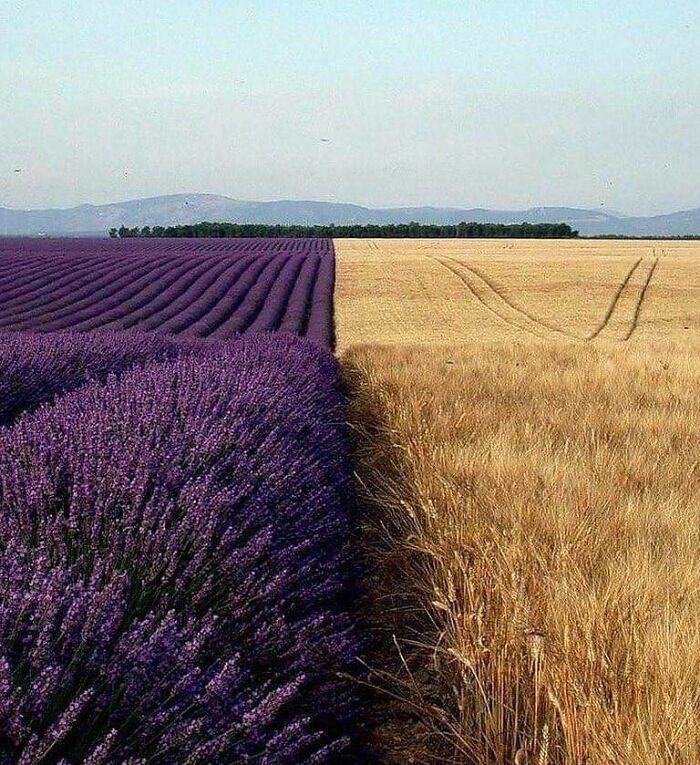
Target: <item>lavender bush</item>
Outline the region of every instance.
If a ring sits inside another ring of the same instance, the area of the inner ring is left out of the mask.
[[[44,332],[134,328],[225,339],[241,333],[279,330],[304,335],[325,345],[332,345],[332,307],[334,276],[334,253],[331,239],[128,239],[122,240],[0,239],[0,329]]]
[[[359,704],[354,685],[341,674],[352,669],[359,642],[351,619],[353,570],[350,561],[350,469],[345,441],[339,375],[335,360],[319,347],[284,335],[253,335],[218,347],[216,353],[191,353],[86,385],[0,431],[0,764],[199,763],[342,763],[350,761]]]
[[[154,333],[134,332],[59,333],[45,334],[0,332],[0,426],[10,425],[17,416],[26,411],[31,411],[44,402],[50,402],[58,395],[79,387],[89,380],[104,381],[109,374],[120,374],[135,365],[153,361],[173,359],[182,354],[205,350],[206,345],[203,340],[178,338]]]

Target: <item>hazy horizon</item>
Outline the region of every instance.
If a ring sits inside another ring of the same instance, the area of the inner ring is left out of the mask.
[[[9,0],[0,9],[0,87],[7,116],[0,127],[0,206],[18,209],[62,208],[178,193],[214,193],[245,200],[319,200],[382,207],[420,206],[511,209],[547,206],[598,208],[634,216],[664,213],[700,207],[700,159],[696,136],[700,115],[700,75],[696,63],[700,31],[700,7],[690,2],[563,3],[559,2],[399,2],[242,2],[230,7],[200,0],[104,3]]]
[[[622,210],[605,207],[593,208],[573,204],[569,205],[554,204],[548,205],[530,205],[520,208],[507,208],[487,207],[483,205],[473,205],[469,207],[457,205],[435,205],[430,203],[409,205],[366,205],[350,200],[324,200],[305,198],[294,199],[290,198],[244,199],[223,193],[203,191],[177,191],[130,198],[120,198],[98,203],[87,201],[68,206],[55,206],[44,208],[16,208],[0,205],[0,209],[7,209],[18,212],[29,212],[54,209],[59,210],[69,210],[78,208],[82,206],[93,206],[116,205],[169,197],[188,196],[210,196],[223,197],[244,203],[310,202],[311,203],[325,202],[331,204],[347,205],[365,207],[372,209],[404,209],[408,208],[469,209],[491,209],[501,211],[510,209],[514,211],[554,207],[570,209],[598,210],[612,216],[621,217],[643,217]],[[662,211],[657,213],[650,213],[649,217],[656,215],[672,214],[685,211],[680,209]],[[694,207],[684,208],[690,210],[700,209],[700,203]]]

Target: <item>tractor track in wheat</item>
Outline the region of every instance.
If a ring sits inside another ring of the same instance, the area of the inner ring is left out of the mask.
[[[659,258],[656,256],[652,264],[640,293],[639,298],[636,304],[630,328],[623,340],[629,340],[637,329],[642,308],[646,301],[648,290],[659,263]]]
[[[546,338],[554,334],[562,335],[569,339],[580,339],[575,335],[544,323],[513,304],[489,281],[476,270],[453,258],[433,256],[434,259],[460,279],[474,297],[491,313],[509,325],[519,330],[524,331],[541,338]],[[459,269],[463,269],[472,277],[471,281]],[[508,314],[515,314],[517,319]]]
[[[592,333],[585,335],[574,333],[540,319],[514,303],[487,277],[477,269],[457,259],[446,256],[431,256],[438,262],[456,276],[485,309],[512,327],[539,337],[550,337],[554,334],[570,339],[588,342],[595,340],[608,329],[619,312],[623,297],[630,290],[635,289],[633,278],[645,262],[643,257],[638,258],[632,265],[613,296],[601,322]],[[659,261],[657,256],[650,263],[646,277],[640,289],[627,327],[617,339],[627,341],[637,329],[642,308],[645,302],[648,290]]]
[[[609,305],[603,320],[595,330],[588,336],[587,340],[594,340],[604,331],[609,324],[619,304],[624,292],[627,288],[634,274],[637,270],[644,259],[640,256],[630,269],[614,295]]]

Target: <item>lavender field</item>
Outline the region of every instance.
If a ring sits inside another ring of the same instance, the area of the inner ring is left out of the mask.
[[[0,765],[96,765],[261,763],[319,764],[367,762],[362,743],[364,705],[355,680],[363,642],[356,624],[356,566],[352,549],[355,517],[341,375],[336,360],[322,345],[332,342],[333,251],[329,242],[279,241],[129,242],[126,251],[110,241],[5,241],[0,244],[0,551]]]
[[[173,334],[224,339],[246,332],[279,331],[304,336],[328,346],[333,343],[332,314],[334,259],[331,239],[0,239],[0,330],[26,330],[38,332],[139,329]]]

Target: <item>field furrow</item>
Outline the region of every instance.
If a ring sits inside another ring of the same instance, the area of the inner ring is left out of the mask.
[[[178,301],[184,299],[189,304],[192,300],[191,293],[201,282],[208,286],[229,263],[226,259],[217,260],[213,263],[206,261],[194,262],[191,268],[179,277],[166,289],[159,291],[153,299],[138,309],[130,311],[122,316],[102,325],[101,329],[126,329],[131,328],[138,324],[140,329],[146,329],[147,321],[153,321],[156,327],[160,322],[159,317],[170,311],[177,313]]]
[[[113,290],[117,284],[122,285],[154,268],[164,261],[160,260],[149,262],[141,262],[137,264],[123,263],[117,266],[113,263],[100,263],[94,268],[86,268],[72,284],[69,276],[52,281],[50,276],[46,277],[43,282],[34,289],[32,299],[21,301],[8,308],[7,315],[13,323],[18,323],[27,319],[32,320],[42,314],[46,314],[70,305],[84,305],[99,297],[103,292]]]
[[[77,331],[85,331],[98,328],[109,322],[121,320],[146,308],[161,295],[168,292],[173,285],[193,270],[194,264],[190,261],[184,259],[177,267],[172,267],[156,278],[148,281],[140,280],[140,289],[134,291],[135,282],[129,289],[114,295],[108,303],[103,303],[89,312],[79,323],[71,323],[71,328]]]
[[[67,328],[103,311],[107,311],[121,300],[131,296],[134,292],[146,287],[176,266],[176,261],[160,261],[156,263],[148,263],[136,269],[119,270],[121,276],[115,280],[109,273],[94,286],[103,285],[91,292],[89,286],[82,290],[80,299],[76,300],[76,296],[65,290],[60,299],[51,304],[50,308],[42,306],[21,322],[12,325],[13,329],[40,329],[44,331],[54,331]]]
[[[239,274],[236,279],[226,283],[219,284],[217,290],[205,295],[201,301],[204,309],[199,320],[185,328],[188,335],[206,336],[212,333],[237,311],[248,292],[256,283],[262,271],[275,260],[274,254],[260,257],[253,258],[243,271]]]
[[[335,279],[335,263],[333,259],[325,258],[321,260],[319,271],[314,284],[314,288],[308,313],[308,322],[305,335],[324,345],[331,347],[335,344],[333,314],[332,308]]]
[[[623,281],[615,293],[601,324],[590,334],[589,339],[594,339],[600,335],[609,325],[616,311],[625,291],[628,287],[630,281],[642,262],[642,258],[638,258],[634,263]]]
[[[316,338],[328,343],[332,337],[333,242],[327,239],[230,239],[38,240],[0,239],[0,327],[6,330],[44,332],[138,329],[203,337],[228,338],[244,332],[283,331],[304,335],[309,324]]]
[[[303,265],[307,256],[301,255],[294,255],[286,262],[266,296],[265,301],[257,315],[249,325],[250,331],[270,331],[278,329],[286,310]]]
[[[241,301],[233,312],[223,321],[205,335],[218,338],[227,338],[246,330],[260,311],[270,290],[274,284],[280,273],[293,256],[274,257],[260,272],[256,280],[246,289]]]
[[[14,311],[18,312],[27,311],[38,305],[48,303],[57,295],[67,288],[76,293],[85,284],[96,281],[100,275],[113,267],[113,263],[107,258],[96,258],[76,261],[70,259],[44,267],[32,275],[31,279],[25,280],[17,277],[2,290],[3,299],[0,311],[3,315]]]
[[[315,284],[322,260],[316,256],[306,258],[295,284],[279,328],[283,331],[301,335],[305,334],[313,289]]]
[[[0,261],[0,290],[5,290],[9,288],[13,288],[29,280],[38,274],[45,272],[48,267],[55,263],[55,259],[47,255],[27,258],[7,256]]]
[[[232,265],[228,265],[225,270],[206,284],[200,284],[198,288],[183,295],[179,301],[175,301],[174,305],[179,302],[178,311],[171,313],[169,309],[165,316],[159,316],[144,324],[144,328],[169,333],[176,333],[188,330],[190,334],[197,335],[205,317],[216,310],[224,310],[222,306],[233,285],[249,271],[255,267],[256,261],[261,261],[264,256],[253,257],[246,255],[235,261]]]

